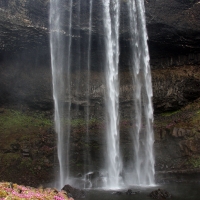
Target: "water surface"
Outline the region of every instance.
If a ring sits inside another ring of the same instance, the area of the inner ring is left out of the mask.
[[[134,195],[128,195],[124,194],[120,195],[115,195],[111,193],[114,191],[106,190],[88,190],[86,194],[86,200],[149,200],[153,199],[148,196],[148,194],[152,191],[158,189],[158,188],[167,190],[172,196],[171,200],[200,200],[200,183],[192,183],[188,184],[184,183],[172,183],[172,184],[156,186],[157,187],[141,188],[129,188],[135,191],[140,191],[142,192]],[[124,192],[127,190],[122,190],[120,191]]]

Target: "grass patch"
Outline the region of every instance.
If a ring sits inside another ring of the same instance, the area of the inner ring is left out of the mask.
[[[0,114],[0,130],[1,134],[7,134],[11,132],[17,132],[29,129],[32,129],[42,127],[48,127],[52,126],[52,121],[46,118],[41,114],[37,114],[29,115],[23,113],[19,111],[13,110],[8,110],[10,109],[6,110],[5,111],[5,112]]]
[[[36,138],[41,137],[41,133],[45,132],[46,131],[53,126],[53,122],[42,114],[38,113],[33,113],[27,114],[20,111],[8,109],[5,109],[3,113],[0,113],[0,149],[10,149],[11,147],[10,145],[14,143],[19,143],[19,142],[23,143],[23,141],[26,143],[25,141],[29,141],[29,143],[39,140]]]
[[[178,111],[172,111],[163,113],[160,115],[167,117],[174,115],[180,112],[180,110],[176,110]]]
[[[49,170],[52,170],[49,160],[51,160],[53,155],[54,149],[54,135],[52,131],[53,124],[53,120],[47,117],[43,113],[33,112],[24,113],[20,111],[9,109],[4,109],[0,114],[0,178],[3,180],[16,180],[22,183],[26,183],[30,185],[37,185],[40,180],[49,180]],[[27,156],[23,152],[28,152]],[[49,158],[45,160],[46,156]]]
[[[74,127],[86,125],[86,120],[82,119],[73,119],[71,122],[71,126]]]

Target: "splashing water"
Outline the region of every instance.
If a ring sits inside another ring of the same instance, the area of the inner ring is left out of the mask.
[[[106,50],[105,48],[106,56],[105,66],[106,86],[106,98],[105,102],[106,106],[107,128],[106,132],[107,136],[107,161],[108,183],[108,187],[112,188],[116,188],[120,187],[121,179],[120,175],[122,170],[122,162],[120,154],[119,143],[119,80],[118,75],[119,53],[119,22],[120,8],[120,4],[118,0],[113,0],[112,2],[109,0],[104,0],[103,2],[104,16],[104,20],[105,38]],[[109,9],[112,7],[112,10]]]

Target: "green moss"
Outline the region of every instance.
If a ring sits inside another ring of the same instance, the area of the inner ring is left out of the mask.
[[[77,162],[76,167],[82,167],[84,165],[82,163],[78,163]]]
[[[8,168],[6,167],[13,166],[18,165],[16,164],[20,162],[17,162],[21,160],[21,155],[18,153],[0,153],[1,164],[2,163],[3,163],[3,167],[2,165],[3,170],[5,170]]]
[[[199,110],[195,113],[198,114],[200,115],[200,110]]]
[[[89,148],[90,146],[88,143],[84,143],[85,148]]]
[[[188,162],[188,164],[192,165],[194,168],[200,168],[200,157],[195,157],[197,158],[192,157],[194,158],[190,158]]]
[[[37,138],[41,138],[41,135],[45,134],[49,128],[53,127],[53,122],[49,119],[43,115],[39,113],[31,113],[27,114],[16,110],[6,109],[5,108],[3,113],[0,113],[0,143],[1,149],[11,149],[11,145],[17,143],[17,144],[21,144],[21,148],[28,144],[33,143],[39,139]]]
[[[29,170],[34,166],[33,163],[32,159],[30,158],[24,158],[21,160],[20,167],[21,168],[29,169]]]
[[[200,119],[200,110],[199,110],[195,112],[191,119],[191,122],[190,122],[194,128],[195,126],[199,127]]]
[[[176,110],[178,111],[174,111],[162,113],[162,116],[164,116],[168,117],[176,114],[180,112],[180,110]]]
[[[4,134],[7,134],[11,132],[17,132],[29,129],[32,129],[40,127],[48,127],[52,126],[52,121],[48,119],[47,119],[41,114],[28,115],[23,113],[19,111],[13,110],[5,110],[5,112],[1,114],[0,115],[0,132]]]
[[[89,121],[90,126],[91,125],[94,124],[99,123],[99,120],[95,119],[96,118],[91,118]]]
[[[83,119],[73,119],[71,122],[71,126],[75,127],[80,126],[82,126],[86,124],[85,120]]]

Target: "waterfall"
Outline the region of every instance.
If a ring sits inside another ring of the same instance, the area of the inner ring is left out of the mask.
[[[80,81],[81,65],[81,56],[79,56],[81,54],[81,42],[78,38],[78,40],[74,42],[74,46],[76,47],[76,54],[77,54],[75,63],[77,70],[75,86],[75,90],[74,92],[76,97],[78,97],[78,96],[80,92]],[[77,11],[75,12],[77,16],[77,24],[76,24],[79,28],[80,26],[80,11],[81,3],[80,1],[78,2]],[[80,107],[76,106],[76,116],[78,116],[79,108]],[[79,39],[81,35],[80,34],[80,28],[77,32],[77,36]],[[77,100],[79,100],[78,98]]]
[[[86,136],[87,148],[85,154],[85,175],[90,169],[90,157],[89,140],[89,132],[90,110],[89,108],[90,104],[89,96],[90,94],[90,79],[91,61],[91,47],[92,29],[92,14],[93,4],[93,0],[89,0],[89,7],[90,5],[89,14],[88,32],[88,39],[87,62],[87,81],[86,85],[87,85],[86,91],[87,97],[87,101],[88,105],[86,111]]]
[[[144,1],[128,0],[129,15],[130,23],[130,27],[131,43],[130,43],[132,54],[131,58],[132,72],[134,91],[133,90],[134,98],[134,112],[135,110],[134,121],[135,127],[133,131],[133,147],[134,155],[133,164],[134,166],[131,183],[137,185],[154,185],[154,161],[153,150],[154,136],[152,124],[153,122],[153,108],[151,99],[153,95],[152,89],[151,76],[149,61],[149,55],[147,41],[147,33],[146,29]]]
[[[62,21],[63,18],[62,13],[62,5],[61,0],[50,0],[50,37],[51,59],[52,74],[53,90],[54,106],[55,112],[55,130],[58,136],[57,143],[57,149],[59,164],[59,168],[58,187],[61,188],[65,184],[65,180],[69,178],[70,171],[69,162],[69,149],[70,127],[70,116],[71,98],[70,100],[71,92],[70,84],[71,58],[70,59],[71,51],[71,30],[72,4],[72,0],[69,1],[68,24],[68,29],[66,33],[63,32]],[[68,35],[67,39],[65,35]],[[66,124],[66,120],[69,122]]]
[[[66,0],[50,0],[50,37],[51,59],[53,92],[55,115],[55,129],[57,136],[57,149],[59,165],[58,183],[57,187],[62,188],[66,183],[70,183],[73,169],[72,168],[73,164],[71,158],[76,155],[72,155],[71,151],[79,145],[74,141],[72,146],[70,140],[72,131],[71,124],[72,119],[79,117],[81,107],[86,126],[82,142],[78,156],[82,158],[84,166],[81,173],[84,173],[91,177],[91,169],[97,169],[97,166],[91,166],[92,162],[90,155],[90,135],[91,131],[89,126],[90,118],[90,107],[92,103],[91,85],[92,81],[92,70],[91,66],[95,65],[93,57],[96,54],[92,50],[97,43],[92,41],[98,37],[93,37],[97,31],[102,30],[97,36],[103,38],[101,48],[98,52],[103,52],[104,58],[100,61],[104,67],[104,78],[100,81],[101,89],[105,92],[104,100],[105,108],[104,119],[101,115],[102,122],[105,118],[106,124],[106,141],[103,145],[103,152],[101,156],[105,156],[104,164],[100,164],[97,174],[101,171],[105,171],[104,183],[104,187],[109,188],[120,188],[127,184],[145,186],[154,185],[154,164],[153,145],[154,141],[153,122],[152,89],[148,47],[147,42],[147,34],[145,16],[144,0],[127,0],[122,2],[121,0]],[[124,156],[120,148],[120,111],[119,107],[120,101],[119,97],[120,93],[119,65],[120,57],[120,35],[124,31],[129,34],[130,60],[130,67],[133,89],[132,94],[133,105],[131,117],[133,126],[131,131],[132,139],[131,143],[132,147],[128,150],[134,153],[128,167],[124,160]],[[126,30],[121,30],[120,25],[120,13],[122,9],[122,5],[127,8],[127,14],[129,21],[129,25]],[[98,9],[100,10],[98,16],[93,16]],[[97,20],[102,17],[103,19],[102,24]],[[92,27],[97,24],[101,27]],[[92,182],[89,183],[90,187],[92,186]],[[83,153],[81,148],[85,148]],[[95,8],[96,4],[100,7]]]
[[[105,32],[105,65],[106,89],[106,98],[105,102],[106,106],[107,128],[106,132],[107,136],[107,154],[106,152],[107,157],[106,161],[108,177],[108,187],[117,188],[121,185],[121,180],[120,176],[122,169],[122,162],[120,154],[119,143],[119,79],[118,74],[119,52],[119,26],[120,4],[118,0],[109,1],[111,0],[103,0],[103,11],[104,15],[103,19]],[[112,10],[109,9],[112,7]]]

